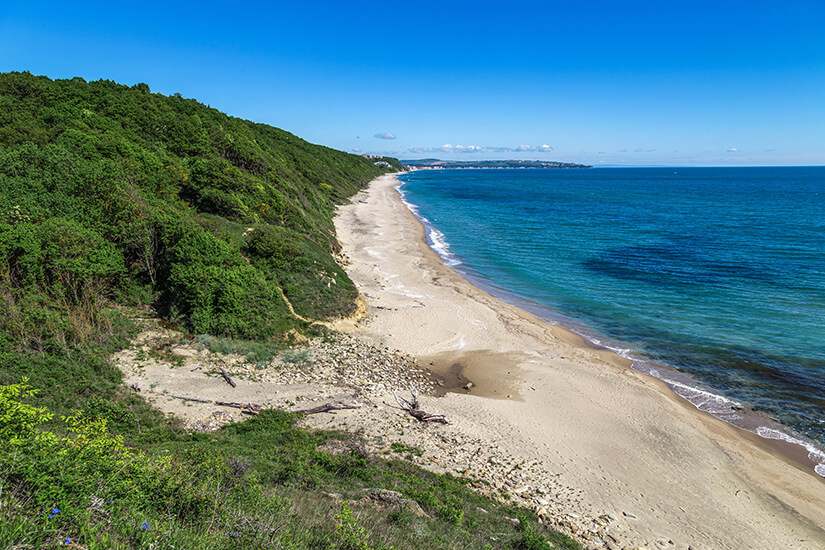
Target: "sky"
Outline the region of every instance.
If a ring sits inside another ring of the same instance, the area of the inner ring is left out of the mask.
[[[147,83],[154,92],[187,96],[236,116],[280,127],[310,141],[350,152],[385,154],[403,158],[556,160],[610,166],[825,165],[825,0],[604,1],[418,2],[132,2],[0,2],[0,71],[25,71],[54,78],[110,79],[124,84]]]

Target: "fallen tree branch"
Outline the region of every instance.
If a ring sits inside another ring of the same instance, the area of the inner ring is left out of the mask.
[[[306,415],[345,409],[354,409],[361,408],[363,404],[357,403],[331,402],[319,406],[307,409],[299,410],[293,412],[301,413]]]
[[[203,403],[212,403],[212,401],[211,400],[193,397],[182,396],[178,395],[171,395],[172,398],[175,398],[187,401],[193,401]]]
[[[395,406],[384,402],[385,405],[404,411],[420,421],[425,422],[436,422],[445,424],[449,424],[449,421],[445,415],[429,413],[420,409],[418,398],[414,391],[410,389],[412,399],[411,401],[398,396],[395,390],[392,391],[398,406]]]
[[[225,369],[221,368],[220,370],[221,374],[225,380],[230,386],[234,388],[236,387],[236,383],[232,380],[225,370]]]
[[[217,405],[236,408],[252,412],[256,414],[262,410],[262,405],[251,403],[228,402],[218,401],[213,402]]]
[[[247,414],[251,414],[256,415],[263,410],[263,406],[259,404],[251,403],[228,402],[192,397],[177,395],[171,395],[171,397],[187,401],[192,401],[200,403],[212,404],[216,405],[241,409],[241,411]]]

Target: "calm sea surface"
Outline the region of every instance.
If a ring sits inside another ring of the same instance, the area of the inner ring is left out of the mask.
[[[701,408],[770,437],[809,439],[825,445],[825,168],[672,168],[561,170],[423,170],[401,176],[401,192],[427,226],[430,242],[448,264],[505,299],[569,327],[637,361],[637,368],[658,375]],[[740,419],[753,407],[795,431],[786,436],[780,426]],[[811,457],[824,463],[816,470],[825,476],[825,455]]]

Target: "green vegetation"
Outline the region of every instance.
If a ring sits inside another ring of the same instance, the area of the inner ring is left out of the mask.
[[[431,474],[406,462],[369,457],[357,437],[295,428],[296,415],[272,410],[215,432],[192,434],[123,387],[120,372],[106,358],[127,345],[136,328],[130,318],[149,307],[207,348],[237,353],[264,362],[281,353],[284,361],[307,362],[306,354],[284,351],[290,334],[320,331],[309,320],[348,314],[357,291],[331,257],[338,250],[331,223],[333,208],[384,169],[365,159],[307,143],[281,130],[229,117],[189,99],[151,94],[145,84],[128,87],[109,82],[54,81],[24,73],[0,74],[0,548],[52,548],[73,542],[86,549],[133,548],[531,548],[576,548],[576,544],[542,527],[529,512],[507,508],[471,492],[461,479]],[[392,489],[420,505],[427,516],[418,516],[406,508],[384,508],[362,500],[366,489]],[[337,454],[321,450],[332,439],[339,441]]]
[[[146,84],[127,87],[106,80],[88,83],[81,79],[55,81],[22,73],[0,74],[0,253],[1,271],[13,288],[39,289],[76,303],[99,296],[135,302],[150,302],[159,312],[194,332],[255,339],[276,339],[291,329],[311,333],[311,326],[290,313],[283,294],[300,316],[319,320],[352,313],[357,289],[330,255],[338,250],[332,227],[333,207],[385,170],[403,168],[395,159],[389,169],[364,158],[308,143],[282,130],[233,118],[189,99],[151,94]]]

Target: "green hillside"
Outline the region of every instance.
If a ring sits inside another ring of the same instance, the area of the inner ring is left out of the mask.
[[[330,255],[337,250],[332,223],[333,208],[387,168],[376,166],[373,161],[306,142],[283,130],[231,117],[188,98],[152,94],[144,83],[129,87],[109,81],[52,80],[23,73],[0,74],[0,271],[12,286],[74,302],[101,297],[150,302],[158,311],[195,332],[240,337],[274,338],[291,328],[306,329],[287,310],[280,288],[301,317],[323,319],[352,313],[356,289]],[[395,159],[388,159],[397,170],[402,168]]]
[[[123,385],[121,371],[107,359],[136,333],[135,315],[156,315],[191,340],[197,335],[266,347],[287,345],[292,334],[314,335],[326,330],[312,322],[352,313],[357,290],[333,257],[338,248],[332,225],[333,208],[386,170],[370,160],[306,142],[277,128],[233,118],[190,99],[152,94],[144,83],[129,88],[110,81],[53,80],[24,73],[0,74],[0,549],[73,547],[91,550],[121,548],[264,548],[366,550],[374,548],[551,548],[576,548],[577,544],[539,524],[532,512],[508,507],[471,492],[464,480],[431,474],[405,461],[370,457],[356,436],[296,429],[297,415],[273,410],[209,433],[188,432]],[[419,504],[425,515],[346,503],[343,499],[384,488],[396,491]],[[333,437],[350,449],[334,455],[318,449]],[[383,159],[395,169],[403,169],[396,159]]]

